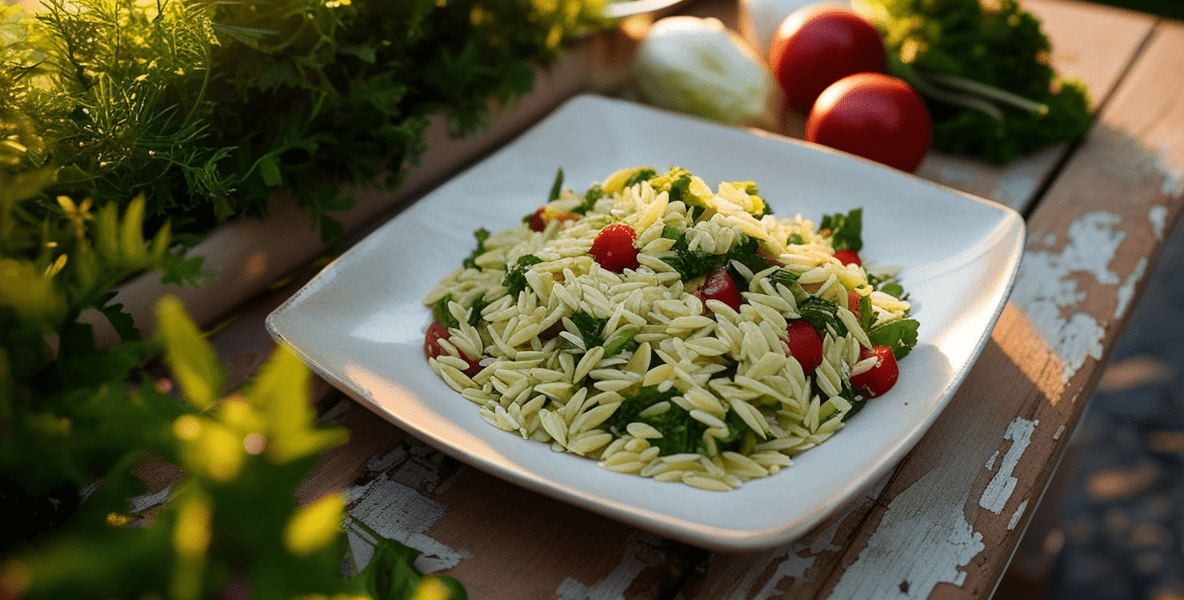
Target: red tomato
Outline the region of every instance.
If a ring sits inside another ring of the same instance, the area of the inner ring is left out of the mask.
[[[633,245],[636,238],[636,233],[631,227],[618,223],[606,227],[598,233],[589,252],[601,266],[612,271],[620,273],[626,268],[636,269],[639,265],[637,259],[638,251]]]
[[[776,31],[770,50],[769,64],[786,97],[790,107],[803,114],[807,114],[821,92],[833,83],[848,75],[864,72],[886,72],[886,52],[879,34],[870,24],[851,9],[837,5],[815,4],[800,9],[789,15]]]
[[[787,328],[787,345],[789,349],[789,355],[795,358],[799,363],[807,376],[812,375],[823,360],[823,344],[820,335],[806,320],[797,320],[790,323]]]
[[[915,171],[929,147],[932,134],[932,126],[928,110],[919,95],[904,81],[890,76],[876,73],[860,73],[843,78],[830,86],[819,96],[808,116],[805,139],[860,156],[908,172]]]
[[[876,346],[871,349],[861,347],[860,356],[861,361],[874,356],[877,360],[876,364],[868,370],[849,378],[854,389],[863,391],[870,397],[881,396],[893,387],[899,377],[899,369],[898,364],[891,349],[884,346]]]
[[[575,213],[554,208],[549,205],[544,205],[535,211],[528,220],[528,226],[533,231],[539,232],[544,231],[546,225],[552,221],[563,221],[580,219],[579,215]]]
[[[440,343],[439,339],[449,339],[449,334],[448,327],[439,321],[435,321],[429,327],[425,335],[424,348],[425,354],[430,358],[434,358],[450,354]],[[463,372],[467,375],[472,376],[478,373],[481,369],[478,361],[469,357],[462,352],[459,356],[469,364],[469,368]]]
[[[848,249],[843,249],[835,252],[834,256],[841,263],[844,265],[854,264],[861,267],[861,260],[855,251]]]
[[[862,297],[856,290],[850,290],[848,293],[848,308],[855,316],[857,320],[862,321],[862,314],[860,306],[860,302]]]
[[[741,293],[728,273],[727,267],[720,267],[709,275],[705,281],[692,293],[702,301],[710,299],[718,300],[726,304],[734,310],[739,312],[742,301]]]

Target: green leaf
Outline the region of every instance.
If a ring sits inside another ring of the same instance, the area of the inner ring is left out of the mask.
[[[141,337],[140,331],[135,326],[134,320],[130,314],[124,311],[124,305],[120,303],[112,304],[107,304],[105,300],[100,307],[100,311],[104,314],[123,342],[138,341]],[[108,299],[113,298],[115,294],[113,292],[108,295]]]
[[[815,296],[811,296],[798,303],[798,312],[803,320],[807,321],[820,335],[824,335],[829,330],[839,337],[844,337],[848,331],[843,322],[837,317],[838,306],[834,303]]]
[[[608,318],[597,318],[583,311],[576,311],[569,318],[575,324],[579,331],[584,344],[585,351],[604,344],[603,334],[603,330],[608,321]]]
[[[479,268],[475,261],[478,257],[486,252],[484,245],[485,241],[489,238],[490,234],[486,229],[482,228],[473,232],[477,242],[477,245],[471,256],[463,261],[463,266],[467,268]]]
[[[156,313],[157,328],[165,350],[165,360],[189,402],[199,409],[205,409],[215,402],[220,394],[224,379],[223,368],[215,352],[186,313],[180,301],[172,296],[166,296],[157,304]]]
[[[451,313],[448,307],[450,302],[455,300],[450,292],[433,304],[433,313],[436,320],[450,328],[459,328],[459,323]]]
[[[507,273],[503,279],[502,286],[508,290],[508,294],[512,297],[517,297],[521,292],[525,290],[528,284],[526,278],[525,273],[529,266],[541,263],[543,261],[535,256],[530,254],[526,254],[518,258],[514,267],[508,269]]]
[[[255,380],[243,392],[266,416],[267,442],[266,453],[273,462],[281,464],[309,457],[347,441],[348,433],[345,429],[337,428],[320,429],[316,427],[316,413],[309,401],[310,371],[287,346],[280,345],[260,370]]]
[[[629,328],[619,331],[617,336],[604,344],[605,351],[604,358],[608,358],[625,351],[632,351],[637,349],[639,345],[633,338],[640,332],[640,328]]]
[[[259,158],[257,164],[261,178],[266,186],[271,187],[280,187],[283,183],[283,177],[277,162],[270,155],[266,155]]]
[[[832,245],[835,250],[849,249],[857,252],[862,249],[861,229],[862,225],[862,209],[854,209],[845,215],[839,214],[825,216],[821,219],[819,227],[820,233],[825,236],[829,235],[832,239]]]
[[[869,338],[874,346],[885,346],[891,348],[896,359],[899,360],[905,357],[917,343],[918,339],[919,322],[913,319],[900,319],[879,325],[868,331]]]
[[[559,168],[549,194],[549,200],[552,201],[557,200],[560,196],[562,192],[562,187],[564,176],[562,168]]]

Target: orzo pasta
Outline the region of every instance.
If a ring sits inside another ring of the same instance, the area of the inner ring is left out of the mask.
[[[898,376],[897,362],[916,342],[917,322],[909,317],[910,303],[888,272],[872,273],[861,264],[860,209],[822,217],[818,224],[801,217],[775,218],[752,182],[722,182],[715,189],[677,166],[662,174],[647,166],[620,170],[581,195],[562,188],[562,171],[547,203],[515,227],[494,233],[478,230],[476,251],[423,300],[437,315],[425,338],[425,350],[434,372],[474,405],[489,424],[564,451],[595,459],[606,469],[711,489],[730,490],[746,480],[768,476],[792,464],[791,457],[828,439],[871,397],[885,393]]]

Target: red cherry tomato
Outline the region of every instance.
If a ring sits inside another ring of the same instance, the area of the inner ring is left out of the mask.
[[[857,320],[862,321],[862,314],[860,306],[860,302],[862,297],[856,290],[850,290],[848,293],[848,308],[855,316]]]
[[[702,301],[710,299],[718,300],[726,304],[734,310],[739,312],[742,301],[741,293],[728,273],[727,267],[720,267],[709,275],[705,281],[692,293]]]
[[[841,264],[846,265],[853,264],[857,266],[861,266],[861,259],[855,251],[848,249],[844,249],[834,252],[834,258],[838,259]]]
[[[450,355],[440,342],[441,339],[449,339],[449,334],[448,327],[439,321],[435,321],[429,327],[425,335],[424,348],[425,354],[430,358],[435,358],[446,355]],[[471,358],[461,352],[460,357],[470,366],[463,372],[470,377],[478,373],[481,369],[478,361]]]
[[[915,171],[931,144],[932,126],[928,110],[919,95],[904,81],[890,76],[876,73],[860,73],[843,78],[830,86],[818,97],[807,119],[806,140],[851,153],[908,172]]]
[[[528,220],[528,226],[533,231],[539,232],[544,231],[546,225],[552,221],[558,221],[575,220],[580,218],[578,214],[544,205],[535,211]]]
[[[809,323],[803,320],[795,320],[787,326],[787,344],[790,356],[794,357],[799,363],[807,376],[812,375],[823,360],[823,344],[820,335]]]
[[[821,92],[833,83],[848,75],[864,72],[886,72],[886,52],[879,34],[870,24],[851,9],[837,5],[815,4],[795,11],[781,23],[775,34],[770,50],[769,61],[772,71],[785,94],[790,107],[803,114],[807,114]]]
[[[890,347],[876,346],[871,349],[861,348],[859,360],[875,357],[877,362],[868,370],[850,377],[852,387],[858,391],[863,391],[870,397],[877,397],[882,395],[894,386],[899,376],[899,366]]]
[[[609,270],[620,273],[626,268],[636,269],[639,265],[637,259],[638,251],[633,245],[636,238],[636,233],[631,227],[618,223],[607,226],[598,233],[589,252],[600,265]]]

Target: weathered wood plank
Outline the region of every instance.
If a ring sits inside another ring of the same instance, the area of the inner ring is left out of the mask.
[[[686,598],[852,598],[885,597],[981,598],[991,595],[1084,409],[1085,402],[1163,243],[1167,231],[1178,219],[1184,194],[1184,80],[1184,28],[1175,23],[1160,26],[1102,113],[1098,123],[1058,177],[1030,219],[1028,253],[1013,297],[983,354],[947,410],[879,494],[874,493],[838,517],[838,523],[862,522],[854,537],[839,536],[833,522],[789,547],[751,557],[713,555]]]

